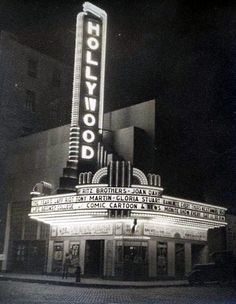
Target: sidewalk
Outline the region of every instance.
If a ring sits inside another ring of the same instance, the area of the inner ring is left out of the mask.
[[[178,287],[189,286],[189,284],[186,280],[166,281],[122,281],[108,280],[97,278],[82,278],[80,283],[75,283],[75,278],[71,277],[64,279],[58,276],[40,275],[23,274],[9,273],[0,273],[0,281],[3,280],[27,282],[36,283],[57,285],[68,286],[90,287],[103,288],[127,288],[160,287]]]

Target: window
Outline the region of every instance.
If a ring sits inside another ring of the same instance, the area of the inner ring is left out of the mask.
[[[60,70],[56,69],[54,69],[52,77],[52,85],[56,87],[60,87],[61,79],[61,74]]]
[[[23,262],[25,259],[26,254],[26,250],[25,245],[21,244],[18,244],[16,250],[16,261],[19,262]]]
[[[57,120],[57,110],[54,108],[50,108],[50,114],[49,112],[50,116],[50,120],[55,121]]]
[[[26,90],[26,96],[25,107],[30,110],[30,111],[35,112],[35,103],[36,97],[35,92],[28,90]]]
[[[38,63],[37,60],[31,58],[31,59],[28,60],[28,74],[31,78],[32,77],[36,78],[37,76],[38,67]]]
[[[109,209],[108,214],[110,218],[116,217],[114,218],[123,218],[130,217],[130,210],[112,209],[114,210],[110,210]]]
[[[58,111],[59,100],[57,99],[55,99],[53,103],[52,101],[49,105],[49,118],[50,120],[55,122],[56,120],[57,122],[59,112]]]

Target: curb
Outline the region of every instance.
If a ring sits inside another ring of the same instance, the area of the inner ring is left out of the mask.
[[[0,277],[0,281],[11,281],[20,282],[35,283],[53,285],[64,286],[77,287],[86,288],[90,288],[119,289],[124,289],[133,288],[137,289],[144,288],[160,288],[181,287],[188,287],[191,286],[187,283],[163,285],[158,284],[154,285],[132,285],[105,284],[107,283],[101,284],[91,283],[87,283],[79,282],[81,283],[71,282],[66,282],[49,280],[33,279],[22,278],[10,277]]]

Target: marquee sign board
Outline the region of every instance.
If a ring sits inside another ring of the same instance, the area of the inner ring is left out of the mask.
[[[84,3],[84,12],[79,14],[77,18],[76,41],[74,75],[73,92],[72,113],[70,139],[69,161],[79,162],[80,171],[83,171],[84,167],[88,170],[92,170],[96,167],[97,157],[97,146],[103,126],[104,81],[105,67],[106,31],[106,27],[107,17],[104,11],[88,2]]]
[[[106,211],[110,209],[121,210],[141,211],[144,214],[148,212],[155,214],[168,214],[176,216],[184,216],[191,218],[220,222],[225,223],[225,208],[185,200],[160,197],[158,189],[157,187],[133,185],[132,187],[108,187],[105,185],[86,185],[84,186],[78,186],[77,193],[62,195],[33,198],[32,201],[31,216],[37,216],[51,214],[51,216],[58,214],[61,212],[70,214],[74,212],[78,213],[82,211],[92,212],[101,211]]]

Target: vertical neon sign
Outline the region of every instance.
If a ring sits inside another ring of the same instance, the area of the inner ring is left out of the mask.
[[[106,41],[107,16],[106,12],[86,1],[83,6],[84,12],[78,14],[77,18],[75,56],[74,70],[73,93],[69,153],[69,161],[79,163],[79,170],[91,170],[95,169],[97,160],[97,145],[103,128],[104,96],[105,63]]]

